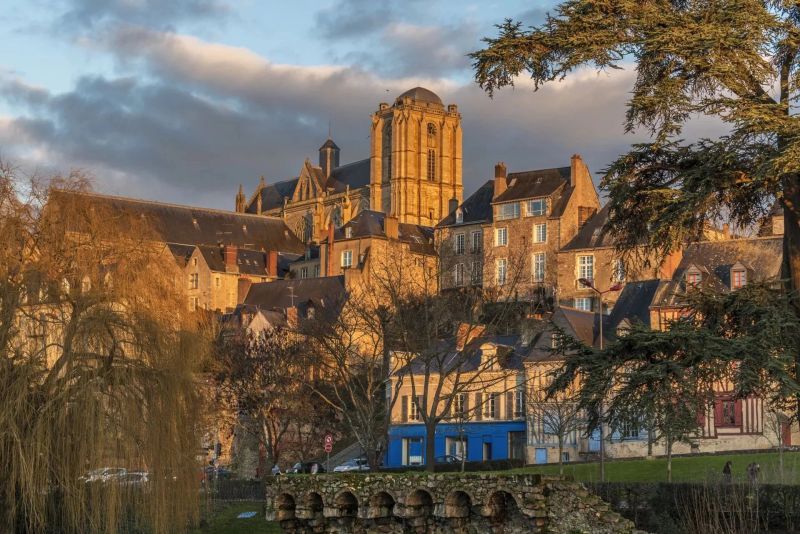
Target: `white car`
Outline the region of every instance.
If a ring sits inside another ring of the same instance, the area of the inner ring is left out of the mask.
[[[90,471],[80,479],[87,483],[100,482],[104,483],[117,478],[123,477],[127,474],[127,470],[124,468],[113,468],[107,467],[105,468],[101,468]]]
[[[370,468],[365,458],[355,458],[350,460],[349,460],[344,463],[337,466],[333,469],[333,472],[344,472],[365,471],[369,471]]]

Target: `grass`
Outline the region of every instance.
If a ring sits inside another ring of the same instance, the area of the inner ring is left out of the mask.
[[[738,454],[691,456],[673,458],[673,482],[703,481],[720,478],[724,466],[727,461],[732,461],[732,472],[735,479],[747,480],[746,468],[753,461],[760,465],[759,481],[763,483],[781,483],[778,452]],[[662,458],[649,459],[606,461],[606,480],[610,482],[658,482],[667,480],[666,459]],[[569,475],[580,481],[595,482],[600,480],[599,462],[564,465],[564,474]],[[784,452],[784,482],[788,484],[800,484],[800,452]],[[511,472],[558,474],[559,465],[546,465],[521,468]]]
[[[215,501],[209,505],[209,509],[203,510],[204,524],[193,532],[193,534],[276,534],[281,532],[277,523],[266,521],[263,514],[264,503],[257,501],[243,501],[227,502]],[[245,519],[236,518],[241,512],[257,512],[256,517]]]

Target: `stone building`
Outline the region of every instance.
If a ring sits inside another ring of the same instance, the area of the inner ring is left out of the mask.
[[[340,147],[329,138],[319,149],[318,166],[307,160],[301,165],[297,178],[269,184],[262,178],[254,193],[247,199],[241,185],[236,198],[236,211],[281,217],[301,241],[318,243],[326,237],[328,225],[338,228],[362,211],[371,210],[395,217],[400,223],[433,226],[448,213],[451,199],[460,204],[463,195],[461,117],[455,104],[445,105],[437,95],[427,89],[416,87],[401,94],[392,105],[381,103],[371,117],[370,158],[340,165]]]

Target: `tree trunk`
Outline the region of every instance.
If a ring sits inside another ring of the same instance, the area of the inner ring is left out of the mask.
[[[563,462],[563,445],[564,439],[560,434],[558,440],[558,451],[559,459],[558,457],[559,465],[559,473],[562,477],[564,473]]]
[[[783,256],[782,271],[782,276],[787,282],[787,289],[795,314],[800,316],[800,278],[800,175],[794,173],[785,175],[782,179],[783,193],[784,218]],[[796,351],[794,375],[796,380],[800,378],[800,351]],[[796,410],[798,418],[800,418],[800,395],[796,400]]]
[[[667,481],[671,483],[672,481],[672,448],[673,444],[671,438],[672,437],[667,436]]]
[[[647,455],[649,459],[650,458],[651,458],[653,454],[653,434],[652,429],[648,429]]]
[[[435,440],[436,422],[434,420],[425,424],[426,430],[425,453],[425,464],[427,472],[435,472]]]

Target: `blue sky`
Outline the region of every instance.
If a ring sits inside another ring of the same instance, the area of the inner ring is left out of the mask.
[[[304,157],[315,158],[330,123],[344,163],[368,156],[369,113],[410,87],[422,85],[436,91],[446,103],[457,103],[463,116],[465,189],[468,194],[491,176],[495,161],[505,161],[511,171],[567,165],[571,154],[581,153],[596,173],[639,137],[623,134],[624,101],[633,79],[630,70],[611,74],[586,71],[534,94],[527,82],[490,99],[474,84],[466,53],[480,47],[480,37],[494,34],[493,26],[507,16],[532,24],[541,21],[550,4],[532,1],[470,2],[435,0],[376,1],[372,0],[287,1],[245,0],[15,0],[5,0],[0,27],[0,154],[29,172],[50,173],[81,169],[91,174],[99,191],[165,201],[230,208],[239,182],[250,192],[263,174],[269,182],[296,176]]]

